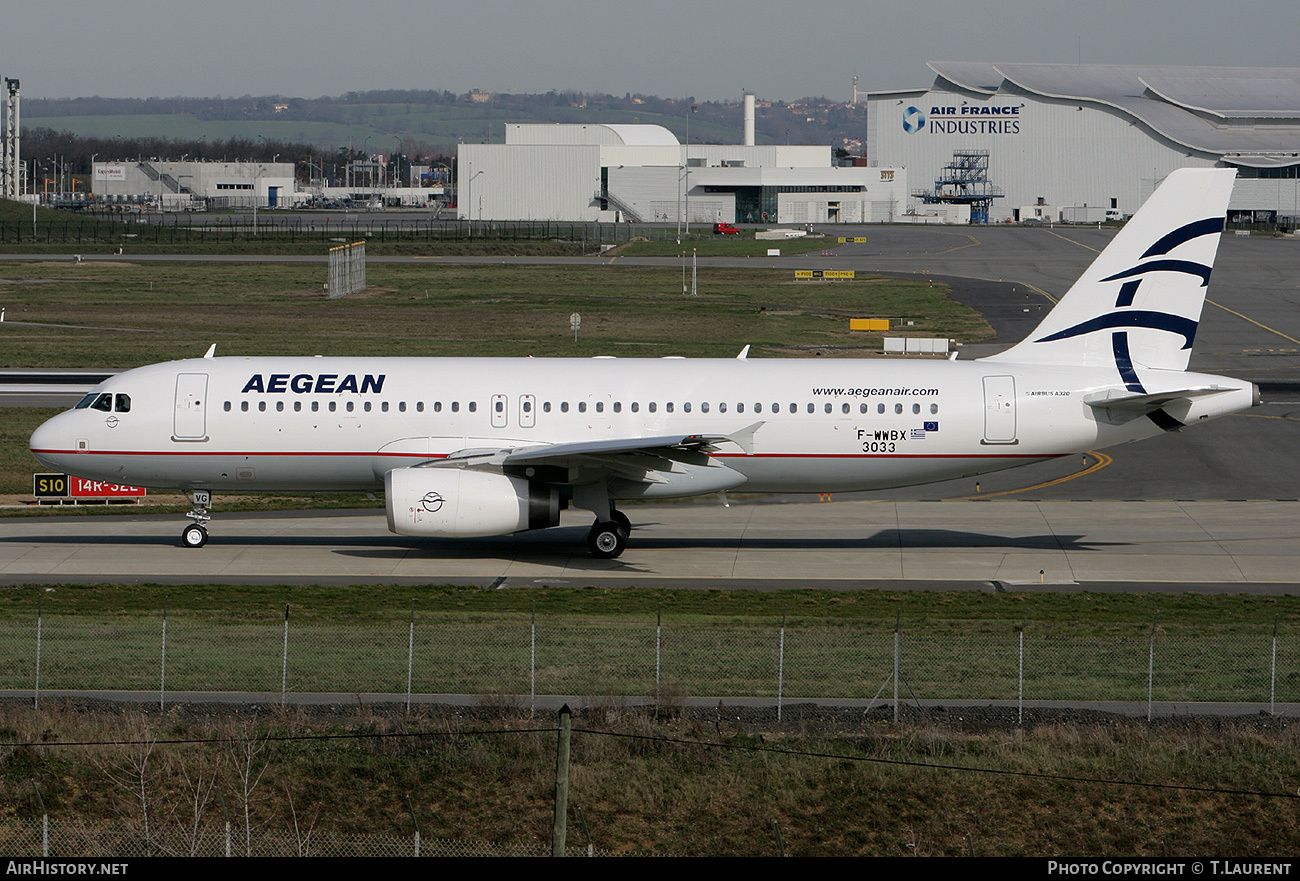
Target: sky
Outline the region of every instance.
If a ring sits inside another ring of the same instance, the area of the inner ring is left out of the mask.
[[[860,90],[926,87],[935,77],[924,63],[935,60],[1125,63],[1277,67],[1300,66],[1300,3],[1295,0],[948,0],[773,2],[760,0],[659,0],[655,2],[396,0],[285,2],[278,0],[118,0],[108,5],[75,0],[45,0],[39,3],[10,3],[0,22],[0,75],[19,79],[24,98],[284,95],[310,98],[383,88],[538,93],[554,90],[734,101],[747,90],[772,101],[816,97],[848,101],[857,75]]]

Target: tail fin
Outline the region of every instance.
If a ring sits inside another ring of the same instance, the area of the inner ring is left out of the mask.
[[[1142,388],[1136,368],[1185,371],[1188,363],[1235,176],[1234,169],[1187,169],[1173,171],[1035,330],[1020,344],[987,360],[1032,364],[1115,366],[1126,386],[1135,391]]]

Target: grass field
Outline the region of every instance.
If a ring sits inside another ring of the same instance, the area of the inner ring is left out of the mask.
[[[915,323],[908,332],[967,340],[987,338],[991,330],[976,313],[922,282],[871,277],[827,283],[794,281],[791,271],[710,269],[699,272],[698,297],[682,297],[680,270],[603,265],[592,267],[465,266],[431,261],[416,265],[370,264],[367,292],[336,301],[324,298],[325,267],[288,264],[125,264],[88,261],[4,265],[0,272],[0,295],[8,314],[0,333],[6,366],[130,366],[199,355],[214,341],[220,354],[267,355],[587,356],[591,355],[729,357],[751,343],[757,356],[843,349],[858,355],[880,350],[880,334],[850,334],[848,317],[886,317]],[[582,332],[575,343],[568,318],[575,311],[582,315]]]
[[[0,639],[8,673],[0,676],[0,688],[30,687],[38,606],[44,620],[43,688],[157,688],[160,627],[166,609],[170,688],[201,690],[273,690],[278,687],[285,614],[291,619],[290,691],[403,692],[410,626],[414,622],[415,691],[439,693],[527,693],[529,658],[537,658],[536,686],[542,693],[643,694],[653,690],[656,633],[662,626],[663,677],[680,694],[775,695],[777,631],[784,629],[786,696],[870,697],[891,670],[894,626],[900,627],[910,689],[923,698],[1015,699],[1019,651],[1027,651],[1026,693],[1030,698],[1144,700],[1149,650],[1157,658],[1156,700],[1267,700],[1274,624],[1279,634],[1277,701],[1300,701],[1300,661],[1295,640],[1300,614],[1297,598],[1252,596],[930,593],[794,590],[773,593],[546,587],[496,592],[445,586],[378,587],[195,585],[56,585],[0,593]]]

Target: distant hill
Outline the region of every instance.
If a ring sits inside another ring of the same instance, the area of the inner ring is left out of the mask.
[[[739,143],[742,135],[741,102],[702,102],[630,94],[623,96],[554,91],[543,94],[454,93],[430,90],[385,90],[309,99],[274,96],[230,98],[116,98],[24,99],[21,117],[25,131],[40,128],[107,141],[149,138],[211,144],[222,142],[298,142],[330,154],[347,147],[367,153],[425,155],[451,154],[459,142],[503,142],[505,123],[661,124],[685,141],[688,113],[693,143]],[[756,117],[757,143],[827,144],[859,156],[865,128],[865,107],[811,98],[792,102],[761,102]]]

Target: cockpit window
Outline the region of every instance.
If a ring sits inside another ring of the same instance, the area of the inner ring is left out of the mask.
[[[98,393],[94,393],[92,392],[84,397],[75,405],[74,409],[82,409],[89,408],[98,396]]]
[[[105,412],[112,412],[112,395],[107,393],[99,395],[90,406],[91,408]]]
[[[122,413],[129,412],[131,408],[131,404],[130,395],[119,393],[115,395],[115,411]]]

